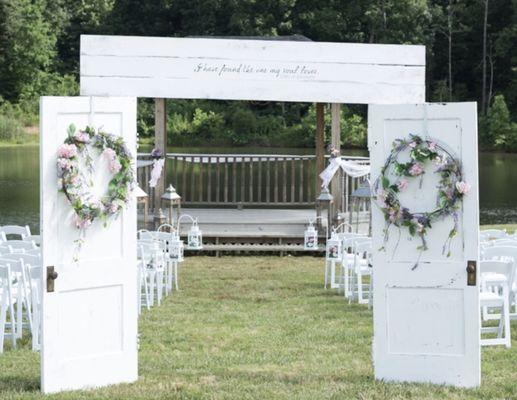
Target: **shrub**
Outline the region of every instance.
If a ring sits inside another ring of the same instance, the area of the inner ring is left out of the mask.
[[[507,151],[517,151],[517,124],[512,123],[509,111],[503,95],[496,95],[488,111],[487,116],[480,121],[480,141],[485,148],[495,148]]]
[[[22,124],[16,119],[11,116],[5,115],[0,115],[0,141],[8,142],[19,143],[23,141],[25,135]]]

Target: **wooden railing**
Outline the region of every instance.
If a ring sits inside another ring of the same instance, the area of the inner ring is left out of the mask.
[[[182,197],[182,203],[187,206],[193,205],[202,206],[238,206],[313,207],[317,196],[315,183],[319,172],[315,170],[315,155],[226,154],[197,154],[167,153],[166,184],[171,183]],[[153,196],[152,191],[148,186],[151,166],[149,154],[140,153],[138,157],[141,166],[138,170],[138,181],[143,190]],[[343,195],[342,205],[348,205],[348,196],[358,185],[357,179],[339,178],[347,192],[341,191]],[[362,157],[346,157],[349,159],[358,160],[362,163],[368,163],[369,159]],[[152,197],[150,203],[154,204]]]

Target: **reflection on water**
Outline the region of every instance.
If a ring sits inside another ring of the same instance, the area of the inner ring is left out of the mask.
[[[35,146],[0,147],[0,225],[11,224],[28,224],[36,232],[39,228],[39,148]],[[484,153],[479,156],[480,189],[481,223],[517,223],[517,154],[504,154]],[[309,149],[263,148],[169,148],[170,152],[187,153],[191,152],[204,153],[307,154],[313,154],[315,150]],[[344,151],[348,155],[365,155],[365,151]],[[141,151],[148,150],[142,147]]]

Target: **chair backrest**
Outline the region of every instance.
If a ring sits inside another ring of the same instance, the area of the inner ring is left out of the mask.
[[[23,260],[20,260],[13,257],[7,256],[4,256],[0,257],[0,264],[5,265],[9,265],[12,273],[21,274],[22,278],[25,280],[26,273],[25,272],[25,266]]]
[[[30,229],[29,226],[4,225],[6,226],[4,226],[0,227],[0,231],[4,233],[7,236],[16,236],[20,239],[24,239],[26,237],[31,235]]]
[[[483,274],[492,273],[504,275],[510,287],[515,275],[515,269],[512,261],[490,260],[484,260],[480,262],[480,272],[483,276]]]
[[[507,234],[506,230],[498,229],[488,229],[480,231],[480,234],[488,238],[489,240],[494,239],[499,239],[503,238],[507,236]]]
[[[37,247],[34,242],[30,241],[20,240],[8,240],[5,244],[12,248],[14,250],[32,250],[37,249]]]
[[[484,249],[481,255],[482,260],[488,260],[511,261],[513,270],[517,269],[517,247],[507,246],[495,246]],[[513,279],[509,284],[512,286]],[[514,278],[515,280],[515,274],[513,274]]]
[[[33,242],[35,245],[40,246],[42,242],[42,240],[41,235],[30,235],[25,238],[24,237],[24,241]]]
[[[140,229],[142,230],[138,230],[137,234],[137,238],[140,239],[152,239],[153,237],[152,232],[146,229]]]
[[[14,254],[4,255],[3,258],[5,258],[17,260],[22,260],[26,267],[27,266],[36,267],[41,266],[42,261],[40,256],[24,253],[12,253]]]
[[[511,237],[507,237],[509,238],[497,239],[493,240],[489,242],[493,246],[517,246],[517,239],[512,239]]]

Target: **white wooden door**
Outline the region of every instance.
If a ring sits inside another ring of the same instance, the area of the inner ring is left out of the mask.
[[[471,184],[471,191],[464,197],[458,223],[458,234],[452,241],[451,254],[448,258],[442,254],[442,248],[453,223],[453,217],[434,223],[427,236],[429,249],[423,252],[417,269],[411,270],[418,257],[419,237],[411,239],[407,228],[402,228],[399,235],[396,227],[390,227],[388,241],[384,243],[385,219],[379,208],[373,205],[374,326],[373,360],[376,379],[391,381],[427,382],[465,387],[480,385],[479,305],[478,286],[467,286],[467,260],[478,261],[478,180],[476,103],[452,103],[447,104],[392,105],[370,105],[368,115],[368,140],[372,166],[372,181],[379,176],[380,170],[391,151],[394,139],[407,137],[411,133],[434,138],[448,146],[462,163],[464,180]],[[438,174],[433,173],[436,167],[428,165],[420,190],[418,180],[414,178],[404,193],[398,194],[402,205],[413,211],[432,211],[436,206]]]
[[[55,282],[55,291],[50,293],[44,291],[42,302],[43,311],[41,365],[41,389],[46,393],[95,387],[122,382],[131,382],[137,380],[137,327],[136,204],[132,201],[118,218],[105,227],[97,220],[86,232],[78,260],[74,263],[75,240],[79,238],[79,232],[73,222],[73,211],[62,193],[58,193],[56,163],[56,151],[66,138],[68,126],[73,123],[78,129],[91,125],[113,134],[123,136],[134,158],[136,155],[136,98],[42,97],[40,103],[40,123],[41,145],[40,150],[41,222],[43,266],[54,266],[59,276]],[[106,193],[110,176],[104,159],[99,157],[92,151],[94,159],[94,191],[100,195]]]

